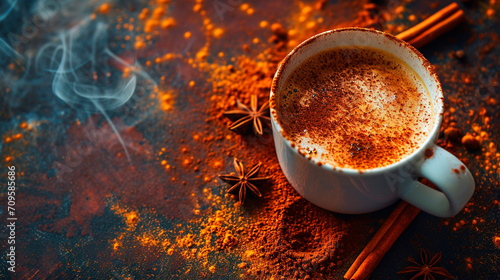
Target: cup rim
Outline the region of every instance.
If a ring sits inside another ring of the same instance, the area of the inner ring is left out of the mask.
[[[376,30],[357,27],[348,27],[346,28],[339,28],[323,32],[315,35],[307,39],[298,45],[281,61],[273,78],[270,93],[269,103],[271,120],[272,124],[281,138],[289,148],[299,155],[310,161],[310,163],[318,167],[333,172],[342,173],[348,175],[365,175],[363,176],[377,175],[392,171],[413,161],[419,155],[423,155],[426,149],[431,145],[435,145],[434,140],[439,132],[441,125],[444,109],[444,98],[441,84],[437,74],[430,63],[415,47],[391,34]],[[422,64],[427,70],[430,76],[435,80],[437,87],[437,93],[436,100],[437,106],[435,114],[435,123],[428,137],[421,146],[408,156],[390,165],[368,169],[361,170],[350,168],[340,167],[334,166],[326,162],[321,164],[316,158],[308,158],[299,152],[297,146],[283,136],[283,129],[277,120],[277,112],[275,108],[275,92],[278,85],[278,81],[291,58],[301,49],[312,43],[318,38],[342,32],[353,32],[368,32],[378,34],[377,36],[384,36],[399,45],[407,48],[416,55]]]

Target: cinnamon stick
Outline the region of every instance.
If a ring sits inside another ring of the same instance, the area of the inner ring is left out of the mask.
[[[465,15],[463,11],[459,10],[452,15],[446,19],[427,30],[418,36],[412,39],[408,42],[414,46],[414,47],[419,48],[441,36],[455,27],[461,22],[465,19]]]
[[[417,48],[421,47],[454,28],[465,19],[465,14],[460,8],[458,4],[454,2],[434,14],[425,20],[413,27],[395,36],[408,42]]]
[[[380,262],[383,257],[388,251],[406,228],[407,228],[420,211],[421,210],[411,205],[407,205],[401,213],[387,232],[387,233],[361,264],[355,273],[350,280],[366,280],[371,274],[375,269]]]
[[[375,247],[381,240],[397,219],[408,205],[408,203],[402,200],[385,221],[380,228],[366,246],[351,266],[344,276],[345,279],[351,279],[353,275],[369,254],[373,251]]]
[[[364,280],[368,278],[380,262],[383,257],[402,233],[409,225],[421,210],[405,202],[401,202],[393,211],[360,254],[349,269],[344,276],[345,279],[358,280]],[[457,3],[452,3],[419,24],[397,35],[397,37],[408,42],[417,48],[422,46],[437,38],[455,27],[465,19],[465,14],[459,7]]]
[[[397,37],[403,40],[408,41],[416,37],[425,31],[448,17],[454,13],[459,10],[459,6],[455,1],[447,6],[435,13],[431,16],[420,23],[409,29],[397,35]]]

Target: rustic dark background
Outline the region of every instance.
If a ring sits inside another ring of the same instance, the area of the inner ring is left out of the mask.
[[[215,175],[233,171],[229,146],[215,144],[209,150],[197,149],[204,138],[209,140],[211,130],[224,130],[225,135],[233,135],[211,109],[211,95],[222,95],[213,84],[217,71],[202,63],[193,68],[189,59],[204,58],[208,63],[235,64],[230,58],[239,56],[258,57],[271,45],[272,30],[261,26],[262,21],[281,23],[285,29],[298,29],[297,43],[317,32],[340,26],[365,24],[397,35],[452,1],[374,1],[389,18],[368,22],[358,16],[366,1],[328,1],[315,16],[324,18],[309,30],[298,22],[303,7],[318,5],[312,1],[203,1],[197,9],[194,1],[170,1],[163,18],[175,18],[175,26],[153,27],[149,31],[140,19],[144,7],[150,7],[149,17],[159,1],[91,1],[51,0],[27,1],[3,0],[0,4],[0,129],[1,145],[0,224],[7,224],[7,166],[15,165],[17,171],[16,212],[16,273],[7,272],[6,256],[8,231],[4,225],[0,231],[0,279],[238,279],[245,272],[237,266],[242,258],[238,251],[206,249],[210,252],[201,259],[175,247],[189,242],[186,232],[196,232],[207,223],[208,214],[221,209],[232,213],[230,222],[244,226],[252,221],[257,204],[244,209],[234,206],[236,199],[223,195],[227,187]],[[408,265],[407,257],[418,258],[420,247],[432,254],[442,252],[441,265],[458,279],[499,279],[499,192],[498,111],[500,54],[500,3],[493,1],[459,1],[467,16],[467,22],[420,50],[437,69],[446,95],[446,126],[453,122],[465,134],[480,135],[481,149],[469,150],[459,143],[447,143],[446,135],[441,135],[442,144],[465,162],[476,179],[477,191],[465,211],[450,219],[442,219],[421,212],[383,259],[373,275],[372,279],[408,279],[395,273]],[[360,217],[372,229],[345,242],[358,244],[355,251],[344,253],[342,266],[327,278],[340,278],[393,207]],[[269,146],[270,138],[250,138],[245,146],[249,153],[263,143]],[[206,201],[209,193],[222,199],[214,203]],[[291,49],[293,43],[282,48],[284,54]],[[135,62],[136,69],[124,70]],[[126,22],[135,25],[129,31]],[[215,27],[208,32],[207,23]]]

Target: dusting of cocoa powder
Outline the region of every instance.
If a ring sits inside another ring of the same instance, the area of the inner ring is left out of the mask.
[[[271,266],[269,266],[269,271],[263,271],[263,275],[283,275],[287,278],[304,279],[313,275],[319,278],[325,277],[338,269],[345,255],[340,242],[345,242],[346,235],[343,222],[333,217],[330,212],[320,209],[301,198],[295,198],[281,210],[281,215],[276,216],[275,225],[261,226],[268,234],[257,239],[257,244],[261,246],[259,251]]]
[[[434,124],[434,115],[429,95],[424,84],[415,72],[402,61],[388,53],[371,48],[351,47],[342,47],[324,51],[308,58],[292,71],[289,77],[283,77],[275,94],[277,120],[290,137],[288,139],[296,144],[300,153],[307,157],[342,168],[351,168],[362,170],[390,165],[413,153],[427,138]]]

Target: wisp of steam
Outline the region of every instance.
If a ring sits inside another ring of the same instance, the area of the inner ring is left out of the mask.
[[[132,96],[136,88],[137,80],[136,74],[132,72],[128,76],[123,76],[123,72],[117,68],[132,66],[115,54],[108,48],[107,33],[107,24],[87,18],[72,28],[60,33],[57,42],[44,45],[37,55],[36,62],[38,69],[53,72],[54,76],[52,84],[52,89],[55,95],[72,107],[90,112],[99,112],[104,116],[117,136],[130,162],[130,157],[125,144],[118,131],[106,111],[115,109],[126,103]]]
[[[0,21],[3,21],[12,11],[15,7],[17,2],[17,0],[2,0],[0,4]]]
[[[11,12],[12,12],[15,7],[17,3],[17,0],[2,0],[0,3],[0,22],[1,22],[6,19]],[[19,53],[12,48],[3,38],[0,38],[0,51],[1,51],[6,55],[10,57],[22,57]]]

